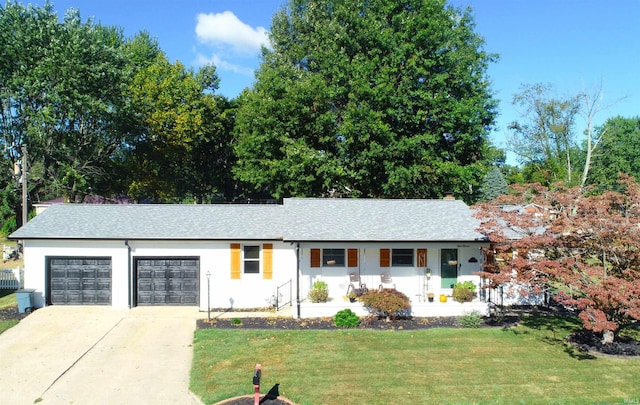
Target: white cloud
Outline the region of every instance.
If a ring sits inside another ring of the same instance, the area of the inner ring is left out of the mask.
[[[211,13],[207,14],[201,13],[197,16],[196,34],[199,41],[217,47],[229,48],[238,53],[253,54],[257,53],[262,45],[270,47],[267,30],[263,27],[258,27],[254,28],[239,20],[237,16],[230,11],[225,11],[221,13]]]

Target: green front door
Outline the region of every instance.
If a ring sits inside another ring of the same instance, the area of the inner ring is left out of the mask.
[[[457,281],[458,265],[458,253],[457,249],[441,249],[441,288],[452,288]]]

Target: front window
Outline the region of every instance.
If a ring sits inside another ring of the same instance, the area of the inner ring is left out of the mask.
[[[260,271],[260,246],[245,245],[243,250],[243,254],[244,274],[258,274]]]
[[[391,258],[391,265],[395,267],[406,267],[413,266],[414,262],[414,249],[392,249]]]
[[[322,262],[324,266],[340,266],[345,267],[345,249],[322,249]]]

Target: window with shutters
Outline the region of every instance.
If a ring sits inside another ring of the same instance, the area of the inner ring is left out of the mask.
[[[414,249],[391,249],[391,265],[394,267],[409,267],[414,265]]]
[[[345,249],[322,249],[322,266],[330,266],[345,267]]]
[[[350,249],[328,248],[325,249],[313,248],[310,251],[310,267],[358,267],[358,249]]]
[[[260,245],[243,245],[233,242],[230,246],[231,258],[230,275],[231,279],[240,279],[242,274],[258,274],[262,273],[264,279],[273,279],[273,244],[267,243]]]
[[[243,245],[243,272],[246,274],[260,274],[260,246],[256,245]]]

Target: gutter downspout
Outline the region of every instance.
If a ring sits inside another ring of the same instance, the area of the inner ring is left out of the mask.
[[[133,283],[133,279],[131,265],[131,247],[128,240],[125,240],[124,242],[128,252],[127,256],[128,286],[128,308],[131,309],[133,304],[133,293],[132,289]]]
[[[300,244],[296,242],[296,263],[297,267],[296,276],[296,306],[297,308],[296,313],[297,315],[296,317],[298,320],[301,316],[300,297],[300,273],[301,269],[300,262]]]

